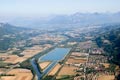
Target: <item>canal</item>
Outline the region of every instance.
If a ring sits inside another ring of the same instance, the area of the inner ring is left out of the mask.
[[[35,62],[34,58],[33,60],[32,58],[31,63],[38,77],[38,80],[42,80],[41,79],[44,75],[48,74],[48,73],[59,61],[64,59],[69,52],[70,52],[71,48],[56,48],[54,49],[46,54],[47,55],[43,55],[43,56],[39,58],[39,62],[47,61],[51,61],[51,64],[41,73],[38,68],[36,63]]]

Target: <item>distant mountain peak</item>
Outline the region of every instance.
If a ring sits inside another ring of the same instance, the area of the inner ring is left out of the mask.
[[[100,12],[89,13],[89,12],[84,13],[80,12],[76,12],[76,13],[68,15],[57,15],[41,18],[39,18],[39,16],[36,18],[26,19],[28,18],[19,18],[11,20],[9,20],[9,23],[19,26],[27,27],[32,28],[40,28],[40,27],[44,28],[53,26],[58,27],[58,26],[62,27],[61,25],[67,26],[69,25],[74,26],[89,25],[98,24],[113,23],[120,23],[120,17],[119,19],[120,15],[120,12],[115,13],[107,12],[102,13]]]
[[[5,27],[5,25],[11,25],[7,23],[0,23],[0,27]]]
[[[4,23],[0,23],[0,27],[3,27]]]

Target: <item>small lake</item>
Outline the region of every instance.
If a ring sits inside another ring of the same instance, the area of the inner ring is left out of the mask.
[[[45,55],[41,57],[40,57],[39,61],[58,61],[63,60],[68,53],[69,53],[70,49],[71,48],[55,48],[55,49],[51,51]]]

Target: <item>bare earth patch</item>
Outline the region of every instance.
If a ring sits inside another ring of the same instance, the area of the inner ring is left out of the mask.
[[[2,54],[0,54],[0,58],[4,58],[4,61],[2,62],[15,64],[19,62],[20,62],[20,63],[33,56],[43,51],[43,48],[41,47],[35,47],[37,46],[33,47],[29,49],[25,50],[21,53],[19,53],[25,56],[21,57],[20,57],[16,55]]]
[[[113,75],[102,75],[98,77],[98,80],[114,80],[115,78],[115,76]]]
[[[60,64],[57,64],[50,72],[48,75],[55,75],[55,74],[59,69],[61,66]]]
[[[20,69],[13,69],[6,74],[14,74],[16,76],[5,76],[0,79],[5,80],[32,80],[33,76],[31,71],[26,69],[22,69],[18,68]]]
[[[109,68],[109,65],[111,64],[107,63],[101,63],[106,67],[104,68]]]
[[[5,76],[0,78],[2,79],[0,80],[15,80],[16,78],[16,76]]]
[[[7,55],[1,55],[0,57],[4,57],[4,62],[6,63],[10,63],[15,64],[17,59],[20,58],[16,55],[11,55],[5,54]]]
[[[0,68],[0,74],[3,74],[4,73],[6,69],[2,68]]]
[[[63,67],[58,74],[57,79],[58,79],[65,75],[75,75],[76,74],[75,70],[79,68],[72,66],[64,65]]]
[[[67,61],[67,63],[84,63],[88,60],[84,59],[77,59],[69,58]]]
[[[52,62],[47,61],[45,62],[43,62],[39,63],[40,68],[43,70]]]

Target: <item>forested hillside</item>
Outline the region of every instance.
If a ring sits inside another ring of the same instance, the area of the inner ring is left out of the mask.
[[[109,54],[107,54],[109,57],[110,61],[111,61],[116,64],[120,65],[120,28],[116,28],[118,29],[114,29],[105,33],[102,34],[96,38],[96,41],[99,47],[101,47]]]
[[[24,32],[22,31],[27,30],[26,28],[16,27],[12,25],[3,23],[0,23],[0,50],[6,50],[14,45],[12,44],[17,41],[23,39],[21,38],[25,38],[26,37],[22,37],[25,35],[21,36],[22,33],[20,32]]]

